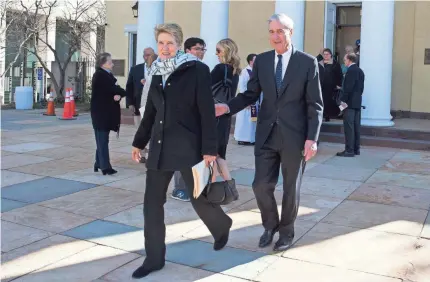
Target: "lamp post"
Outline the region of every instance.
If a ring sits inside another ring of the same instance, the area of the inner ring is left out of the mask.
[[[133,5],[131,9],[132,9],[133,14],[134,18],[138,18],[138,1],[135,1],[137,2]]]

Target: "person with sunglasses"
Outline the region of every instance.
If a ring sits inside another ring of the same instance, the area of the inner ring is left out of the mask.
[[[239,81],[239,75],[241,71],[239,53],[237,44],[231,38],[227,38],[219,41],[216,46],[216,52],[219,62],[214,68],[211,73],[212,84],[212,88],[224,80],[226,75],[228,81],[231,81],[230,85],[230,98],[225,98],[230,100],[235,96]],[[218,117],[217,131],[218,143],[218,156],[225,160],[226,156],[227,147],[230,135],[231,123],[231,117],[226,115]],[[227,103],[229,101],[218,101]]]

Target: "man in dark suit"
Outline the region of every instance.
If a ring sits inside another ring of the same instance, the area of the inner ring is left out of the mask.
[[[141,101],[141,97],[144,84],[146,78],[147,70],[147,63],[149,58],[154,54],[154,50],[149,47],[144,49],[143,57],[144,59],[144,63],[135,65],[130,69],[126,87],[127,96],[126,97],[126,105],[133,113],[135,117],[135,125],[139,126],[141,118],[139,110]]]
[[[262,218],[262,222],[265,230],[259,241],[259,247],[265,247],[271,244],[275,233],[279,231],[279,238],[274,247],[274,251],[282,251],[287,249],[292,245],[294,234],[294,224],[298,211],[301,180],[305,167],[305,163],[315,155],[317,150],[317,142],[322,121],[323,105],[319,74],[318,62],[315,58],[294,48],[291,43],[291,37],[293,33],[293,21],[284,14],[275,14],[269,20],[269,28],[270,42],[274,50],[263,53],[257,56],[253,68],[253,73],[247,85],[247,91],[239,94],[227,104],[216,104],[216,110],[217,116],[224,114],[233,115],[259,99],[260,93],[264,92],[264,97],[259,115],[256,133],[255,152],[255,164],[256,168],[253,189]],[[282,202],[282,212],[279,218],[274,192],[278,179],[280,167],[282,171],[284,192]]]
[[[364,88],[364,81],[365,77],[364,73],[357,65],[357,55],[353,53],[344,55],[344,63],[348,68],[343,80],[342,93],[340,98],[342,107],[343,106],[347,108],[343,112],[343,118],[345,137],[345,151],[337,153],[337,156],[348,157],[353,157],[356,155],[360,155],[360,125],[361,117],[362,95]]]
[[[134,124],[137,128],[139,125],[141,120],[140,109],[143,105],[141,103],[142,91],[147,77],[148,69],[148,61],[156,52],[150,47],[145,48],[143,53],[144,63],[135,65],[130,69],[128,79],[126,85],[126,107],[130,109],[134,116]],[[141,159],[141,163],[145,163],[147,158],[143,157]]]

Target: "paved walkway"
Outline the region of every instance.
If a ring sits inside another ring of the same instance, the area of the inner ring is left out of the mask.
[[[168,197],[166,205],[167,253],[168,262],[164,270],[147,277],[144,281],[215,281],[361,282],[430,281],[430,153],[384,148],[363,148],[361,156],[354,158],[340,158],[333,155],[342,148],[337,144],[321,144],[317,157],[308,164],[301,191],[301,204],[296,225],[296,240],[293,248],[283,253],[273,254],[270,248],[259,249],[256,244],[262,232],[260,216],[251,187],[254,165],[252,148],[239,146],[231,143],[228,158],[240,191],[240,200],[224,208],[234,221],[228,247],[218,253],[212,250],[212,239],[188,203],[176,201]],[[114,176],[103,176],[92,171],[95,144],[88,115],[82,115],[75,121],[63,121],[40,115],[40,111],[24,112],[2,111],[1,178],[1,203],[2,281],[122,281],[131,281],[131,272],[144,261],[142,204],[145,187],[145,171],[143,166],[130,161],[130,145],[135,129],[130,126],[123,126],[120,140],[111,135],[111,156],[113,164],[120,172]],[[277,198],[281,199],[282,188],[278,185]]]

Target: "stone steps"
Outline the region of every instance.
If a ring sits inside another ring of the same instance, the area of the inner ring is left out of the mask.
[[[400,139],[403,140],[429,141],[430,141],[430,128],[426,131],[422,130],[418,130],[402,129],[394,127],[378,127],[366,126],[362,126],[360,131],[362,136],[363,136]],[[323,123],[321,128],[321,132],[328,133],[334,133],[343,134],[343,123],[334,121],[336,122]]]
[[[400,138],[388,137],[365,135],[361,135],[361,145],[382,147],[399,148],[415,150],[421,150],[430,151],[430,139],[425,140],[421,140],[410,138]],[[339,143],[344,143],[344,133],[335,133],[322,131],[320,134],[320,141],[326,142]],[[407,133],[401,131],[402,136],[406,136]]]

